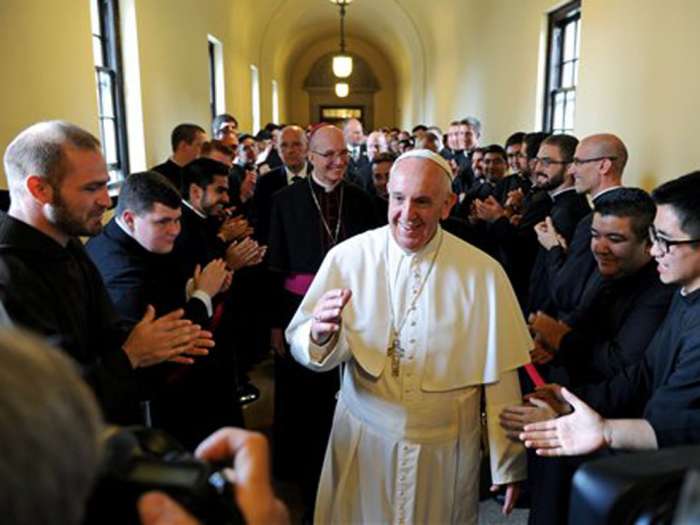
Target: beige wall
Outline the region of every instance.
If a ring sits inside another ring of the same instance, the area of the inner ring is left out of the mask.
[[[0,152],[4,153],[5,147],[18,132],[37,121],[51,119],[63,119],[72,121],[97,134],[97,103],[90,35],[90,15],[88,2],[77,3],[73,0],[53,0],[49,3],[35,0],[1,0],[0,5],[0,62],[3,73],[0,83]],[[3,167],[0,179],[0,186],[7,188]]]
[[[700,150],[697,145],[700,134],[700,59],[700,33],[697,28],[700,17],[700,3],[696,0],[672,0],[664,2],[653,0],[584,0],[579,98],[576,119],[576,131],[581,136],[601,131],[618,133],[630,149],[630,160],[625,177],[628,184],[649,188],[700,167]]]
[[[474,114],[486,124],[484,142],[503,141],[515,129],[532,130],[539,126],[541,40],[546,12],[560,3],[555,0],[439,0],[440,6],[420,0],[353,2],[348,14],[348,34],[379,75],[383,90],[377,124],[395,123],[407,128],[420,121],[444,126],[453,118]],[[150,166],[169,155],[169,133],[175,124],[186,121],[209,124],[206,34],[211,33],[223,42],[227,110],[238,117],[243,130],[251,128],[250,64],[259,66],[263,123],[271,119],[271,79],[278,80],[281,96],[281,119],[305,121],[308,103],[299,87],[315,56],[332,47],[337,39],[337,12],[330,3],[308,0],[123,0],[135,5],[141,85],[145,162]],[[583,0],[582,45],[576,133],[581,136],[602,130],[620,134],[631,150],[627,182],[647,187],[693,169],[698,163],[696,143],[700,85],[700,34],[695,27],[700,19],[700,2],[693,0]],[[89,0],[1,0],[0,5],[0,61],[4,73],[0,88],[0,151],[23,128],[40,119],[65,118],[97,133],[97,109],[90,37]],[[384,70],[392,72],[393,88],[381,74]]]

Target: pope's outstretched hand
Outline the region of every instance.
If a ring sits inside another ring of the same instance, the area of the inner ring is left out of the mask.
[[[327,291],[322,295],[312,312],[311,337],[314,342],[319,345],[325,345],[330,339],[335,334],[340,330],[343,309],[347,304],[350,299],[352,294],[349,289],[340,288]]]

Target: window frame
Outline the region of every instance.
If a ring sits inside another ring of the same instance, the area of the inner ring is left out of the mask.
[[[581,0],[574,0],[549,13],[548,19],[547,48],[545,73],[544,94],[543,131],[563,133],[572,131],[573,128],[564,128],[567,102],[568,93],[574,93],[573,107],[575,116],[576,101],[575,96],[578,83],[578,68],[580,61],[580,49],[577,49],[577,44],[580,40],[581,22]],[[574,62],[572,74],[575,81],[571,86],[562,87],[563,80],[564,64],[568,61],[564,60],[564,41],[565,28],[572,23],[576,24],[574,38],[574,56],[569,62]],[[561,127],[555,125],[554,119],[555,98],[561,94],[564,98],[563,110],[564,120]]]
[[[116,162],[106,163],[111,178],[114,173],[117,177],[110,182],[118,182],[129,174],[129,160],[123,73],[121,50],[121,39],[118,0],[93,0],[99,22],[100,34],[91,33],[92,38],[99,38],[101,45],[102,55],[101,59],[102,65],[95,64],[96,85],[98,101],[98,118],[103,152],[107,161],[107,154],[105,147],[104,121],[109,120],[114,121],[116,152]],[[106,75],[110,77],[110,87],[114,116],[110,117],[104,115],[103,108],[104,97],[102,84],[100,80],[100,75]]]

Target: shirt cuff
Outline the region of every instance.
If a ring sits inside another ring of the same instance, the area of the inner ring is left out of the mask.
[[[322,366],[337,344],[340,332],[336,332],[325,344],[319,345],[314,342],[309,334],[309,352],[310,362],[318,366]]]
[[[200,300],[204,303],[207,313],[208,317],[212,318],[213,314],[213,307],[211,297],[205,292],[201,290],[197,289],[198,290],[193,291],[190,298],[196,298]]]

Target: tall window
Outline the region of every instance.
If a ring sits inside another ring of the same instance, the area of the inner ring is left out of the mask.
[[[223,65],[223,47],[221,42],[212,35],[208,35],[209,78],[210,82],[210,110],[213,119],[217,115],[225,112],[225,97]]]
[[[261,126],[260,90],[259,75],[258,68],[254,65],[250,65],[251,73],[251,92],[252,114],[253,127],[252,132],[256,133],[260,130]]]
[[[280,123],[279,106],[279,99],[278,84],[276,80],[272,80],[272,122],[278,124]]]
[[[580,0],[576,0],[561,7],[549,15],[549,30],[547,62],[545,85],[545,95],[544,130],[556,133],[571,132],[574,127],[576,96],[576,88],[578,81],[578,69],[580,49],[581,6]]]
[[[119,35],[118,0],[91,0],[93,53],[95,65],[98,103],[98,113],[101,141],[111,180],[116,181],[123,179],[129,171],[125,110]]]

